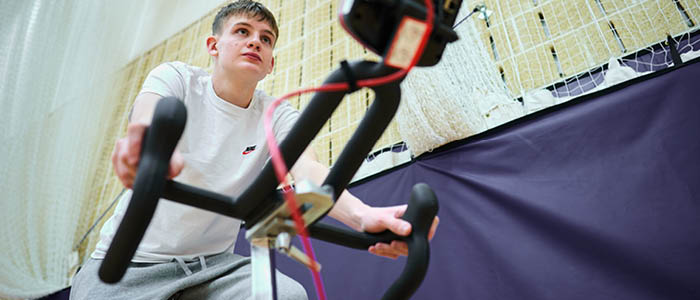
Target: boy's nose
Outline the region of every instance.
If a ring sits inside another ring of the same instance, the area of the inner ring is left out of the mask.
[[[260,50],[261,48],[261,44],[260,37],[257,35],[253,35],[255,36],[252,36],[248,43],[248,47],[251,48],[256,48],[256,50]]]
[[[250,48],[254,48],[253,47],[257,49],[255,50],[260,50],[260,44],[253,41],[251,41],[248,43],[248,47]]]

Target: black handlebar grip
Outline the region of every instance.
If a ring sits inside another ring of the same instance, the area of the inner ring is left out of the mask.
[[[144,134],[138,170],[133,187],[133,193],[128,208],[104,258],[99,270],[99,276],[104,283],[116,283],[122,278],[151,220],[165,185],[170,158],[184,129],[187,115],[184,104],[179,100],[173,97],[168,97],[160,100],[156,106],[151,124]]]
[[[405,267],[399,277],[381,299],[408,299],[422,282],[426,274],[430,256],[428,235],[434,219],[438,211],[438,204],[437,199],[431,188],[426,183],[418,183],[413,188],[407,209],[402,218],[412,224],[412,230],[410,236],[402,237],[388,231],[377,234],[361,233],[320,223],[315,224],[309,227],[310,235],[315,238],[357,249],[365,249],[379,242],[389,243],[394,240],[403,240],[408,244],[409,253]]]
[[[414,185],[408,207],[406,212],[402,218],[408,221],[412,224],[412,232],[405,241],[408,245],[409,253],[404,269],[399,277],[385,294],[382,299],[408,299],[422,283],[428,268],[430,255],[428,235],[434,219],[438,211],[438,204],[437,199],[431,188],[425,182]]]

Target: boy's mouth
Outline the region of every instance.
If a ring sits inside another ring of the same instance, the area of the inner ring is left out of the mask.
[[[249,53],[245,53],[242,55],[258,61],[262,62],[262,58],[257,54],[252,52],[247,52]]]

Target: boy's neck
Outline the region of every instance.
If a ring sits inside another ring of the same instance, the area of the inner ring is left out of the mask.
[[[246,109],[251,103],[257,84],[257,81],[249,81],[243,80],[239,77],[234,79],[227,76],[222,72],[217,72],[215,69],[212,78],[212,82],[214,91],[218,97],[230,103]]]

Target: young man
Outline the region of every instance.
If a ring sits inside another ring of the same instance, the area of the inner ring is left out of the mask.
[[[225,194],[237,196],[251,183],[269,157],[263,125],[263,113],[274,99],[255,89],[259,81],[272,71],[274,64],[272,53],[278,36],[278,29],[273,15],[261,4],[248,0],[240,0],[225,7],[217,14],[212,27],[213,35],[206,39],[207,50],[215,62],[212,74],[180,62],[165,63],[151,71],[136,99],[126,137],[117,141],[112,158],[115,171],[124,185],[131,189],[136,172],[143,134],[151,119],[156,102],[162,97],[173,96],[183,100],[188,110],[187,126],[170,163],[169,176],[179,181]],[[120,201],[113,216],[102,227],[100,243],[75,278],[71,294],[71,299],[247,299],[251,297],[250,259],[232,253],[241,221],[170,201],[161,201],[146,233],[123,279],[115,285],[104,284],[98,278],[97,271],[127,207],[131,193],[130,189]],[[372,232],[387,230],[406,236],[410,231],[410,224],[398,218],[405,211],[405,206],[378,208],[369,207],[345,190],[329,215],[357,230]],[[290,171],[295,179],[309,179],[320,184],[328,173],[327,169],[317,161],[313,150],[307,150]],[[275,111],[273,125],[275,136],[279,142],[287,135],[300,113],[284,102]],[[278,290],[281,299],[306,299],[305,289],[288,277],[278,272]],[[394,258],[407,252],[405,243],[394,242],[370,247],[370,253]]]

